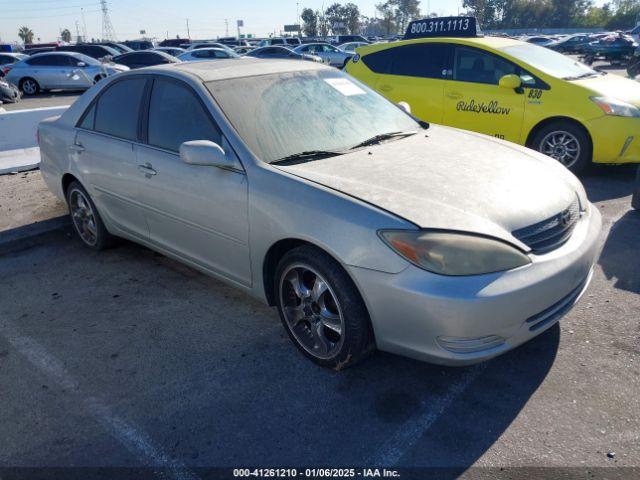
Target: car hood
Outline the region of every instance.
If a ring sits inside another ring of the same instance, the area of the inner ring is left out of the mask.
[[[640,84],[636,81],[616,75],[609,74],[575,81],[574,83],[582,86],[594,92],[596,95],[612,97],[634,105],[640,108]]]
[[[557,162],[532,150],[482,135],[439,126],[433,126],[428,130],[405,139],[393,141],[340,156],[292,165],[274,165],[279,169],[357,198],[403,218],[421,228],[443,229],[477,233],[502,239],[527,250],[526,246],[517,240],[511,232],[546,220],[566,209],[579,197],[584,207],[588,202],[584,189],[576,177]]]

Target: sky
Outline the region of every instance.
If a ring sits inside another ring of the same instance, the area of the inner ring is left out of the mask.
[[[284,24],[296,23],[297,12],[306,7],[317,9],[328,6],[336,0],[218,0],[107,0],[109,15],[118,40],[141,38],[140,30],[146,30],[146,36],[159,38],[187,37],[187,19],[191,37],[203,39],[225,36],[227,32],[232,36],[237,34],[236,22],[239,18],[245,21],[240,33],[252,33],[258,36],[266,36],[271,33],[279,34]],[[68,28],[75,38],[77,21],[80,36],[86,31],[87,38],[99,38],[102,34],[102,17],[99,0],[0,0],[0,42],[18,41],[17,31],[22,26],[27,26],[34,31],[36,40],[43,42],[55,41],[59,37],[61,29]],[[421,0],[421,9],[424,14],[429,10],[440,15],[457,14],[463,0]],[[349,0],[357,4],[364,15],[375,16],[375,4],[382,0]],[[348,0],[337,0],[345,4]]]

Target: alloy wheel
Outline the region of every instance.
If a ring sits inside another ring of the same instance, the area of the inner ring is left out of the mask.
[[[556,131],[550,133],[543,138],[540,145],[540,151],[545,154],[557,160],[566,167],[569,168],[578,162],[581,154],[581,146],[579,140],[571,133],[564,131]]]
[[[22,88],[25,94],[32,95],[37,92],[37,86],[34,80],[24,80],[22,84]]]
[[[79,190],[75,189],[69,195],[71,216],[75,227],[78,233],[84,242],[90,246],[95,246],[98,238],[98,232],[95,214],[91,205],[84,193]]]
[[[305,264],[295,264],[286,269],[280,279],[280,302],[286,322],[291,332],[300,345],[310,354],[321,359],[330,359],[341,349],[344,339],[345,323],[341,308],[329,283],[315,270]]]

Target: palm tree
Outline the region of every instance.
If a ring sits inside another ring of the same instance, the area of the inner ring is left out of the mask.
[[[70,30],[65,28],[61,33],[61,40],[68,43],[69,42],[71,41],[72,36]]]
[[[33,43],[34,33],[29,27],[25,26],[24,26],[19,29],[18,35],[22,40],[25,44],[29,44]]]

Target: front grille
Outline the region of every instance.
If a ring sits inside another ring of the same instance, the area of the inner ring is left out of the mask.
[[[578,286],[562,299],[558,302],[541,312],[527,319],[526,322],[529,326],[529,330],[533,332],[555,322],[568,313],[577,302],[582,294],[586,289],[591,279],[592,273],[590,273]]]
[[[549,252],[558,248],[568,241],[572,234],[581,216],[580,205],[577,198],[567,209],[556,215],[539,223],[517,230],[513,232],[513,236],[525,244],[536,254],[541,254]]]

